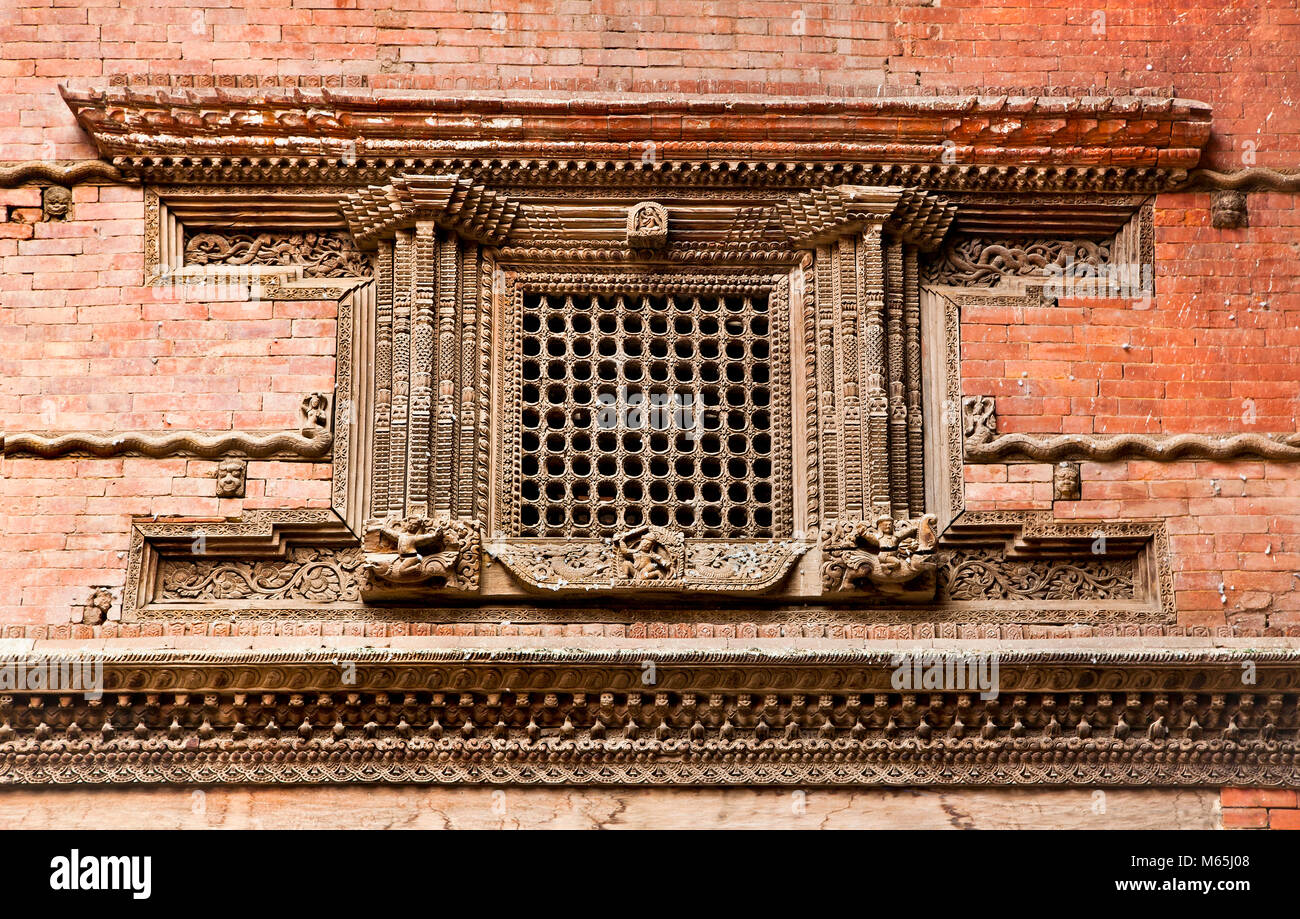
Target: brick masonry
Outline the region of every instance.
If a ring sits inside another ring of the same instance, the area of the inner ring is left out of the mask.
[[[1092,3],[838,3],[534,0],[266,0],[224,3],[33,0],[11,10],[0,28],[0,166],[23,161],[75,161],[96,156],[55,86],[367,85],[378,89],[541,90],[611,94],[650,91],[866,96],[981,89],[988,92],[1177,94],[1212,104],[1215,130],[1204,166],[1300,166],[1300,73],[1294,65],[1300,14],[1291,0],[1182,0],[1169,4]],[[335,306],[332,302],[212,302],[167,296],[143,285],[144,202],[139,188],[79,184],[67,221],[44,221],[38,186],[0,189],[0,412],[7,430],[240,430],[293,428],[300,394],[332,386]],[[1063,300],[1054,308],[967,308],[963,316],[963,383],[966,393],[997,395],[1000,430],[1051,433],[1295,432],[1300,384],[1300,234],[1294,195],[1252,193],[1248,229],[1212,229],[1207,194],[1162,194],[1156,202],[1156,297],[1150,302]],[[234,515],[247,508],[327,506],[329,465],[253,461],[245,499],[216,498],[210,461],[127,459],[4,460],[0,492],[0,623],[6,637],[89,639],[122,635],[239,634],[249,623],[69,626],[69,611],[95,586],[122,587],[131,516]],[[1300,466],[1273,462],[1084,463],[1082,501],[1054,503],[1057,515],[1087,518],[1154,517],[1168,520],[1179,615],[1178,626],[1143,635],[1295,634],[1300,620]],[[1029,464],[967,467],[968,507],[1053,508],[1050,466]],[[1294,793],[1223,791],[1223,825],[1297,825]],[[424,623],[262,623],[258,634],[419,634]],[[637,625],[538,626],[545,634],[637,634]],[[708,637],[700,625],[654,637]]]

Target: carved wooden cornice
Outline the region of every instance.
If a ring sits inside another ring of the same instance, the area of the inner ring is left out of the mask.
[[[0,689],[0,781],[11,784],[152,782],[411,782],[832,785],[845,783],[1007,785],[1296,785],[1299,721],[1300,652],[1288,645],[1262,649],[1193,647],[1173,651],[1124,648],[948,653],[953,664],[988,677],[997,659],[996,694],[981,698],[980,688],[922,691],[897,684],[896,670],[945,660],[931,645],[885,651],[685,649],[506,651],[475,649],[408,651],[349,648],[271,652],[121,651],[0,658],[0,667],[68,666],[102,674],[103,696],[89,699],[73,693]],[[1242,684],[1244,665],[1256,682]]]
[[[948,149],[961,162],[1194,167],[1210,133],[1210,107],[1190,100],[1147,97],[920,97],[881,99],[779,99],[732,97],[529,98],[520,100],[347,90],[138,92],[116,87],[97,91],[61,90],[67,103],[105,156],[177,155],[410,157],[435,155],[640,159],[649,140],[665,159],[833,159],[896,162],[938,161]]]

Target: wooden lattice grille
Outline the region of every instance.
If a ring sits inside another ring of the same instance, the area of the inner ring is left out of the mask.
[[[518,301],[518,400],[506,413],[518,446],[518,496],[513,515],[513,535],[527,537],[607,537],[646,524],[668,528],[694,538],[768,538],[790,535],[789,481],[781,481],[779,471],[788,461],[788,381],[779,359],[784,328],[776,298],[766,289],[715,292],[575,291],[521,291]]]

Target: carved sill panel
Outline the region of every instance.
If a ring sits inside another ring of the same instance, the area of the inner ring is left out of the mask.
[[[1138,596],[1134,558],[1106,559],[1071,558],[1066,560],[1009,558],[994,549],[947,551],[936,553],[939,596],[944,599],[961,601],[1024,600],[1131,600]]]
[[[519,540],[488,546],[488,554],[527,586],[549,592],[634,591],[724,591],[736,593],[760,593],[777,585],[809,546],[792,540],[776,542],[685,539],[681,533],[671,533],[653,528],[642,528],[607,540],[571,539],[556,542]]]

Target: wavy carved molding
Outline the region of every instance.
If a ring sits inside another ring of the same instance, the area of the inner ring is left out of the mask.
[[[27,162],[0,166],[0,188],[8,188],[36,182],[67,186],[88,182],[100,182],[113,183],[126,181],[118,169],[111,164],[96,160],[89,160],[62,165],[41,161]]]
[[[1103,650],[1006,652],[997,656],[997,694],[980,697],[994,661],[988,654],[951,652],[952,667],[972,676],[970,689],[916,692],[894,685],[899,664],[915,669],[907,653],[689,650],[654,654],[654,683],[645,683],[647,651],[452,651],[388,652],[370,649],[259,653],[153,652],[10,658],[0,664],[101,664],[103,699],[11,690],[0,696],[0,782],[11,784],[206,782],[420,782],[787,785],[860,783],[970,785],[1296,785],[1300,758],[1300,653],[1295,650],[1201,649],[1177,651]],[[1255,685],[1240,683],[1245,662],[1254,667]],[[936,654],[931,645],[910,652]]]
[[[1248,167],[1237,170],[1219,171],[1211,169],[1197,169],[1190,172],[1186,188],[1205,188],[1227,190],[1295,192],[1300,191],[1300,172],[1292,170],[1278,170],[1266,167]]]
[[[1212,435],[1200,434],[1156,435],[1125,434],[1106,436],[1080,434],[1040,435],[1018,433],[996,434],[995,400],[989,396],[968,396],[962,402],[965,431],[964,459],[972,463],[996,463],[1011,460],[1043,463],[1076,460],[1106,462],[1124,459],[1136,459],[1160,461],[1260,459],[1291,462],[1300,461],[1300,433],[1267,435],[1261,434]]]
[[[100,458],[124,456],[142,456],[156,458],[179,456],[214,458],[225,456],[244,456],[257,459],[300,459],[319,460],[329,457],[334,439],[328,430],[320,429],[309,436],[296,432],[235,432],[216,434],[197,432],[151,432],[105,433],[74,432],[42,434],[34,433],[10,433],[3,437],[3,451],[5,456],[31,456],[47,459],[71,455],[88,455]]]

